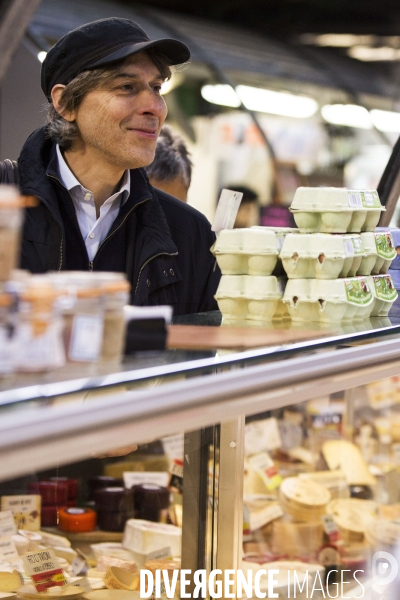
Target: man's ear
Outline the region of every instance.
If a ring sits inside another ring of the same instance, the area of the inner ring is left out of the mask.
[[[57,84],[52,88],[51,93],[52,102],[55,109],[66,121],[73,122],[75,119],[75,111],[71,111],[63,110],[60,102],[62,94],[66,86],[61,84]]]

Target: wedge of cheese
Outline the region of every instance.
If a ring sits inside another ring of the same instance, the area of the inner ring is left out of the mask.
[[[354,444],[345,440],[329,440],[323,444],[322,449],[323,456],[330,470],[334,471],[338,470],[342,471],[349,485],[376,485],[376,478],[371,474],[359,448]]]
[[[22,581],[21,577],[18,571],[15,570],[11,572],[0,572],[0,592],[16,592],[21,585]]]

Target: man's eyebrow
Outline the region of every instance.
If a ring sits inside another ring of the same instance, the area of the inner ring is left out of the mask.
[[[114,79],[121,78],[139,79],[139,75],[125,72],[120,72],[115,75]],[[162,77],[161,73],[157,73],[154,77],[153,80],[164,80],[163,75]]]

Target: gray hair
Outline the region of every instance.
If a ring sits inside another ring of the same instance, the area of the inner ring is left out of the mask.
[[[190,155],[184,141],[179,135],[175,134],[169,126],[165,125],[161,130],[160,135],[157,142],[154,161],[145,169],[150,179],[158,182],[165,181],[171,181],[177,178],[181,178],[186,186],[190,186],[192,170],[192,163],[189,157]]]
[[[115,77],[115,73],[125,64],[129,63],[131,58],[130,56],[125,59],[118,61],[97,69],[87,70],[80,73],[69,83],[66,86],[61,95],[60,102],[61,112],[74,110],[78,108],[86,94],[92,90],[99,89],[105,85]],[[78,135],[78,128],[75,122],[69,122],[60,115],[51,102],[47,104],[47,135],[54,143],[58,143],[62,149],[67,150]],[[170,79],[172,73],[168,59],[157,49],[149,48],[146,52],[154,63],[159,69],[164,80]]]

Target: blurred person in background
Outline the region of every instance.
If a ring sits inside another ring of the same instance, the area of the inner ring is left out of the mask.
[[[252,188],[245,186],[232,184],[225,186],[228,189],[243,193],[243,195],[234,226],[234,228],[245,228],[255,226],[259,224],[259,206],[258,195]]]
[[[157,143],[154,160],[146,169],[150,182],[153,186],[187,203],[187,196],[191,181],[192,169],[192,163],[190,159],[190,154],[183,139],[177,134],[169,126],[165,125],[161,130]]]

